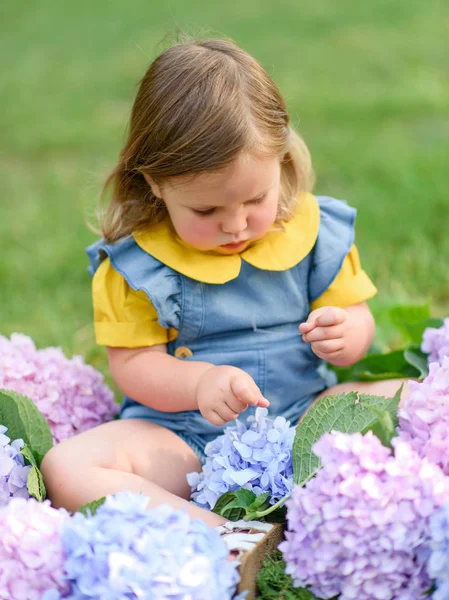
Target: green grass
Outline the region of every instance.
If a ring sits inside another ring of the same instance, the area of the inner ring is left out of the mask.
[[[447,64],[449,4],[438,1],[382,0],[373,2],[321,0],[311,1],[231,0],[215,4],[204,0],[159,2],[138,0],[127,2],[42,0],[28,3],[6,0],[0,7],[0,54],[4,62],[0,84],[0,179],[2,186],[0,213],[0,330],[5,336],[16,330],[31,335],[39,346],[62,345],[67,353],[79,352],[104,369],[104,351],[95,347],[91,319],[90,285],[83,248],[96,238],[85,226],[85,214],[92,214],[104,175],[114,163],[121,144],[136,85],[165,34],[181,28],[190,33],[224,34],[234,39],[264,64],[284,92],[293,118],[310,147],[319,179],[315,191],[346,199],[359,209],[357,241],[365,267],[379,287],[380,295],[373,305],[377,312],[396,302],[431,299],[435,313],[446,313],[449,296],[449,237],[447,233],[447,170],[449,163],[449,86]]]

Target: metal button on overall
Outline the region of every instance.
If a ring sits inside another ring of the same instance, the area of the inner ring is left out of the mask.
[[[174,354],[175,357],[183,359],[189,357],[190,357],[194,354],[190,348],[183,346],[179,346],[179,347],[175,349]]]

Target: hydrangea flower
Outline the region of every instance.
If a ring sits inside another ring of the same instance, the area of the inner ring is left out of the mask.
[[[449,357],[445,357],[441,365],[432,362],[429,367],[429,374],[421,383],[415,382],[409,382],[410,393],[405,400],[403,408],[399,410],[399,437],[408,442],[419,455],[440,466],[445,474],[449,476]]]
[[[449,480],[436,465],[418,457],[407,443],[396,439],[394,457],[370,431],[365,435],[334,432],[325,435],[314,445],[313,450],[321,459],[323,467],[304,487],[296,486],[288,503],[286,540],[279,545],[287,564],[286,572],[293,576],[296,585],[309,588],[318,598],[327,599],[340,595],[339,600],[416,600],[432,585],[426,570],[428,550],[430,516],[449,500]]]
[[[239,579],[236,562],[227,561],[228,551],[218,532],[198,520],[192,520],[185,511],[163,506],[152,509],[147,508],[148,500],[146,496],[122,491],[115,496],[108,496],[95,515],[87,518],[80,513],[75,514],[62,530],[62,539],[67,558],[65,565],[72,590],[71,600],[103,599],[114,600],[136,599],[143,600],[228,600],[232,597]]]
[[[188,473],[187,479],[192,488],[192,499],[201,507],[212,509],[220,496],[229,491],[235,491],[241,488],[251,490],[257,495],[269,491],[272,505],[290,492],[293,480],[292,447],[296,429],[283,417],[265,418],[268,413],[267,408],[257,408],[254,416],[248,417],[246,425],[237,419],[233,425],[227,427],[222,435],[206,445],[206,460],[201,473]]]
[[[0,336],[0,388],[13,390],[30,398],[47,420],[56,443],[113,418],[119,407],[114,401],[113,393],[104,383],[103,376],[90,365],[86,365],[81,357],[76,356],[69,361],[59,348],[48,348],[37,351],[31,338],[21,334],[12,334],[11,339]]]
[[[4,506],[9,503],[11,498],[15,497],[28,498],[29,494],[26,484],[28,475],[31,467],[25,465],[24,457],[20,452],[24,445],[23,440],[18,439],[10,443],[10,439],[6,434],[7,428],[0,424],[0,507]]]
[[[57,510],[51,507],[49,501],[39,503],[34,499],[14,498],[8,505],[0,509],[0,598],[6,600],[40,600],[49,597],[44,594],[49,591],[59,592],[59,598],[65,598],[69,591],[69,586],[64,580],[64,556],[60,534],[62,523],[70,517],[63,509]]]
[[[428,363],[435,362],[442,363],[445,356],[449,356],[449,318],[445,318],[443,324],[443,326],[439,328],[429,328],[425,329],[421,346],[421,350],[428,355]]]
[[[433,579],[437,589],[432,596],[432,600],[447,600],[449,597],[449,505],[448,503],[431,517],[430,524],[430,528],[431,538],[430,542],[431,554],[427,566],[429,575]]]

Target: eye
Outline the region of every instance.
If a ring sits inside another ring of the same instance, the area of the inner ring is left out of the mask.
[[[265,193],[264,195],[259,198],[255,199],[250,201],[250,204],[260,204],[265,201],[266,195]]]
[[[192,209],[193,212],[198,215],[205,216],[212,215],[215,211],[217,209],[213,208],[212,208],[204,210]]]

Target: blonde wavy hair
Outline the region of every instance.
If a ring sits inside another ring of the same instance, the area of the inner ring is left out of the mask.
[[[260,156],[281,156],[281,187],[277,223],[288,221],[292,216],[300,192],[312,190],[314,179],[309,151],[301,138],[290,126],[285,103],[276,84],[257,61],[231,41],[219,39],[210,39],[205,41],[189,40],[175,45],[162,52],[150,65],[141,81],[132,109],[127,140],[120,154],[118,163],[106,179],[101,195],[102,202],[107,191],[111,193],[109,202],[99,216],[103,236],[109,242],[146,228],[160,220],[167,213],[163,201],[154,196],[144,176],[149,175],[157,184],[181,176],[190,176],[223,168],[234,160],[242,152]]]

